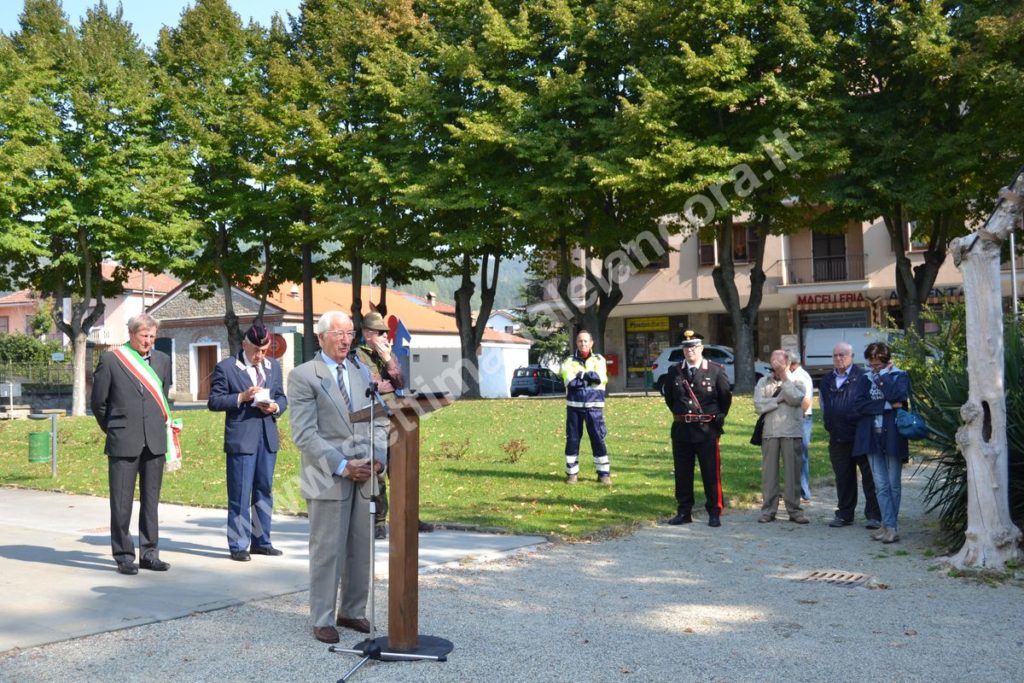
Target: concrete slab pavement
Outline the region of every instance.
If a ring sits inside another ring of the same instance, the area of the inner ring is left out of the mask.
[[[0,653],[133,626],[172,619],[308,589],[308,519],[274,514],[273,543],[285,553],[282,557],[253,556],[251,563],[231,562],[226,549],[224,510],[160,504],[161,558],[173,565],[168,573],[141,570],[137,576],[118,575],[109,549],[109,506],[107,498],[5,488],[0,488],[0,641]],[[419,571],[451,563],[485,559],[547,543],[544,537],[489,534],[441,529],[420,536]],[[375,565],[378,581],[388,579],[388,542],[377,542]],[[137,540],[138,502],[131,522]],[[378,601],[387,598],[378,592]]]

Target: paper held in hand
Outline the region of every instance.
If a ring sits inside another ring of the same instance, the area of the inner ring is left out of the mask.
[[[259,405],[268,405],[271,403],[270,390],[267,388],[262,388],[257,390],[254,399],[254,404]]]

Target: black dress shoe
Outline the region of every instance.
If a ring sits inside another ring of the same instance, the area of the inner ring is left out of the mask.
[[[381,524],[375,526],[375,532],[374,537],[378,540],[383,540],[387,538],[387,531],[385,526]]]
[[[140,560],[139,566],[142,568],[153,571],[167,571],[170,567],[170,563],[157,559],[147,559],[149,558]]]
[[[679,525],[692,523],[692,518],[691,513],[679,513],[667,522],[670,525]]]
[[[834,528],[840,528],[852,524],[852,520],[846,520],[837,516],[827,524],[828,526]]]
[[[435,525],[431,523],[425,522],[419,519],[418,524],[418,531],[426,533],[433,532],[435,529]]]
[[[331,626],[326,626],[322,627],[313,627],[313,636],[319,641],[331,644],[338,643],[340,640],[337,630]]]
[[[134,575],[138,574],[138,568],[134,562],[128,561],[130,562],[117,562],[117,572],[122,574],[129,575]]]
[[[243,551],[231,552],[230,555],[231,559],[235,561],[244,562],[250,561],[251,557],[248,551],[242,550]]]
[[[720,527],[721,525],[720,516],[716,515],[710,515],[708,522],[709,527]]]
[[[273,556],[279,556],[283,555],[283,551],[273,547],[274,546],[260,547],[254,547],[256,546],[250,548],[250,553],[253,554]]]

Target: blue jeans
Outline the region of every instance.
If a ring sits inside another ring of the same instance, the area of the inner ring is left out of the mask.
[[[811,439],[812,425],[812,415],[806,415],[803,417],[802,430],[802,462],[801,477],[800,481],[802,498],[807,499],[811,499],[811,494],[809,486],[809,447]]]
[[[881,513],[881,521],[886,528],[897,529],[897,521],[901,498],[901,477],[903,464],[901,458],[880,454],[869,454],[868,456],[875,485],[875,491]]]

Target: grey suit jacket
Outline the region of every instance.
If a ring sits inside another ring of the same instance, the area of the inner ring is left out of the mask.
[[[293,441],[301,452],[300,482],[302,495],[308,499],[331,500],[344,500],[350,497],[354,489],[353,481],[333,475],[342,461],[369,457],[369,423],[353,424],[335,376],[318,353],[314,359],[295,368],[288,376],[289,417]],[[349,385],[354,411],[369,405],[369,399],[364,396],[370,377],[363,366],[350,357],[348,364]],[[375,446],[374,457],[386,465],[388,429],[388,420],[381,415],[374,428]]]
[[[165,454],[167,450],[167,438],[166,425],[160,405],[156,400],[128,370],[112,352],[104,352],[94,373],[90,407],[101,429],[106,435],[105,454],[115,457],[138,457],[146,446],[155,455]],[[167,398],[171,382],[171,362],[169,356],[154,349],[151,353],[150,365],[163,384],[163,394]]]

